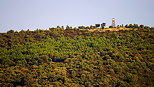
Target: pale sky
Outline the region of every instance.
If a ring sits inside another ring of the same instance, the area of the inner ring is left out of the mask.
[[[76,27],[81,25],[88,26],[96,24],[105,22],[108,26],[111,25],[111,19],[114,18],[116,19],[116,25],[123,24],[135,24],[133,23],[139,24],[143,24],[152,27],[154,27],[154,0],[0,0],[0,32],[6,32],[11,29],[19,31],[23,29],[24,30],[31,29],[29,30],[44,29],[48,29],[49,27],[64,26],[68,25],[71,26]]]

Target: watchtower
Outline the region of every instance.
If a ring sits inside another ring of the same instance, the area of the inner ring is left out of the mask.
[[[115,18],[112,18],[112,25],[111,26],[115,27]]]

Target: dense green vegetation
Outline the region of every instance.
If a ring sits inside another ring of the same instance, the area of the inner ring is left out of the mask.
[[[77,29],[69,29],[65,30],[59,27],[57,28],[52,28],[48,30],[25,31],[15,32],[11,30],[6,33],[1,33],[0,36],[0,86],[3,87],[17,86],[42,87],[53,87],[89,87],[152,87],[154,83],[154,49],[154,29],[151,28],[135,30],[128,31],[108,32],[95,32],[81,31]]]

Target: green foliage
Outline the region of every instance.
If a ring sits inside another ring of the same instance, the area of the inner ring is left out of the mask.
[[[11,33],[1,33],[0,36],[0,86],[4,87],[15,86],[22,86],[39,87],[43,86],[64,87],[113,87],[138,87],[142,86],[151,87],[153,86],[154,67],[154,43],[154,29],[150,28],[129,31],[109,32],[95,32],[81,31],[77,29],[69,29],[65,30],[62,28],[59,27],[55,28],[50,28],[50,30],[42,30],[38,29],[35,31],[23,31]]]
[[[67,31],[68,29],[72,29],[73,28],[67,25],[66,27]]]
[[[141,27],[137,24],[128,24],[124,26],[127,28],[139,28]]]
[[[100,24],[95,24],[96,28],[100,27]]]
[[[109,28],[115,28],[113,26],[109,26]]]
[[[139,27],[138,24],[134,24],[133,28],[138,28]]]
[[[7,34],[14,33],[14,30],[10,30],[6,32],[9,33]]]

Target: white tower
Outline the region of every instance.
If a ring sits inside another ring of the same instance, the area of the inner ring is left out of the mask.
[[[115,27],[115,18],[112,18],[112,25],[111,26]]]

